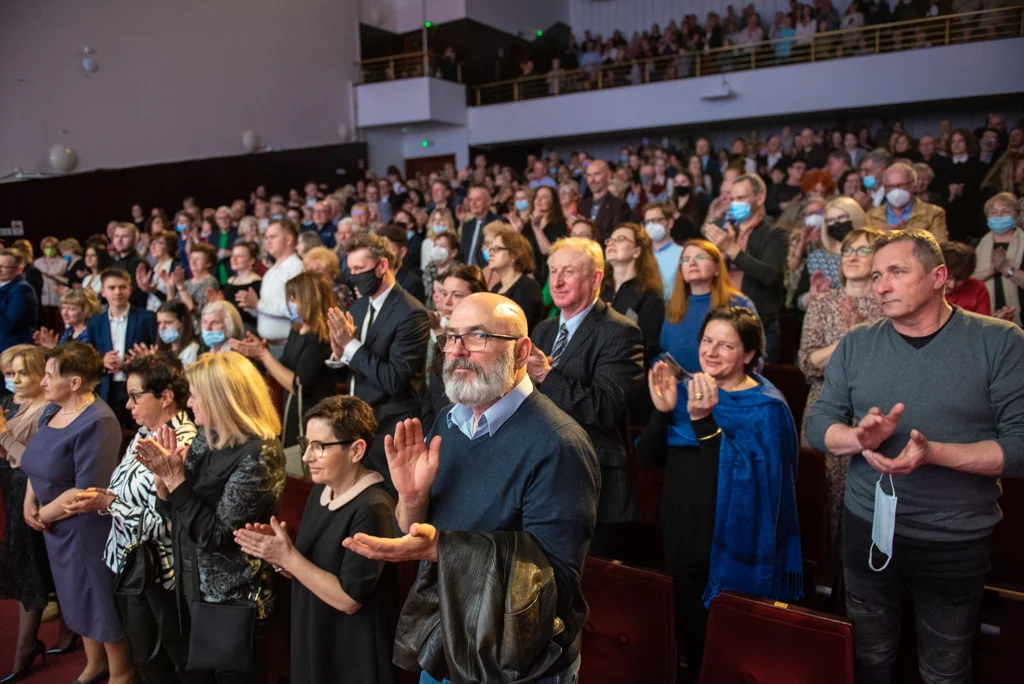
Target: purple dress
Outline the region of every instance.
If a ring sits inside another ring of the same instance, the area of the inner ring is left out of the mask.
[[[58,599],[65,622],[72,631],[95,641],[109,643],[121,640],[124,636],[114,600],[113,585],[114,574],[104,565],[103,552],[111,525],[110,518],[91,512],[53,523],[44,536]],[[44,411],[39,430],[28,444],[22,460],[23,468],[42,507],[70,488],[107,487],[119,455],[121,439],[119,423],[109,405],[98,399],[79,414],[70,425],[59,429],[51,428],[47,424],[56,412],[53,404]]]

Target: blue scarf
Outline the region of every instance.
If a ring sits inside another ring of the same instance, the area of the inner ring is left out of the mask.
[[[715,525],[710,560],[709,581],[704,597],[706,607],[722,591],[730,590],[782,601],[799,600],[803,594],[802,556],[795,493],[795,475],[798,453],[798,444],[793,419],[781,393],[764,377],[753,373],[760,386],[735,393],[719,391],[719,403],[711,412],[722,431],[718,477]],[[672,446],[698,446],[685,406],[685,399],[677,403],[667,442]]]

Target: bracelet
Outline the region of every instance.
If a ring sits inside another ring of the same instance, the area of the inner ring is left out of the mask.
[[[698,439],[698,441],[706,441],[714,438],[718,436],[722,433],[722,429],[720,427],[712,434]]]

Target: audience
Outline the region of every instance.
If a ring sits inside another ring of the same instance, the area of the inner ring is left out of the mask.
[[[544,307],[541,287],[532,275],[535,269],[534,250],[526,237],[507,224],[499,222],[494,222],[484,227],[485,246],[484,251],[489,269],[497,276],[497,282],[491,287],[490,291],[504,296],[516,303],[522,309],[527,321],[528,333],[532,333],[537,323],[542,320]]]
[[[931,232],[939,242],[947,241],[946,212],[942,208],[925,202],[915,197],[912,193],[917,182],[917,173],[910,165],[902,163],[894,163],[885,170],[883,176],[883,186],[885,190],[885,201],[868,212],[868,224],[881,230],[922,229]]]
[[[246,240],[235,243],[231,248],[230,267],[232,274],[227,278],[227,282],[220,287],[220,293],[223,299],[233,304],[238,301],[238,294],[252,289],[258,297],[261,290],[262,278],[256,271],[260,251],[258,243]],[[240,312],[246,328],[255,331],[257,324],[257,319],[251,312],[244,310]]]
[[[430,312],[439,310],[434,301],[439,287],[443,284],[445,277],[459,264],[456,258],[459,253],[459,237],[453,230],[445,230],[434,234],[428,262],[422,270],[424,291],[427,296],[426,307]]]
[[[589,195],[580,200],[577,207],[577,215],[595,222],[597,231],[594,239],[601,241],[607,239],[618,225],[631,220],[633,212],[622,198],[616,197],[609,192],[609,186],[612,176],[609,164],[600,160],[594,160],[586,167],[585,176]]]
[[[16,345],[32,343],[39,316],[39,298],[31,286],[27,283],[22,275],[23,263],[19,253],[9,249],[0,249],[0,352]]]
[[[948,272],[945,287],[945,297],[947,302],[968,311],[986,316],[992,315],[991,302],[986,286],[983,282],[973,277],[977,263],[976,252],[974,248],[963,243],[947,242],[940,245],[944,261]]]
[[[1024,271],[1024,230],[1020,227],[1022,212],[1019,198],[1010,193],[1000,193],[987,200],[984,208],[988,231],[981,239],[976,250],[977,265],[973,276],[985,283],[989,295],[991,307],[995,309],[997,317],[1012,321],[1021,327],[1021,305],[1024,300]]]
[[[246,333],[241,316],[237,308],[229,302],[221,300],[208,303],[202,312],[200,334],[204,350],[217,353],[231,350],[231,340],[241,340]]]
[[[653,252],[651,239],[647,231],[636,223],[627,223],[619,226],[605,242],[606,273],[603,281],[601,295],[604,302],[617,312],[636,323],[643,335],[644,347],[644,367],[649,368],[660,350],[659,339],[665,316],[665,304],[661,275]]]

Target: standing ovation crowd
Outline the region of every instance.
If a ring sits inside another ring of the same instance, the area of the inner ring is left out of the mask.
[[[18,646],[7,682],[25,678],[46,648],[36,637],[43,612],[54,597],[65,628],[50,655],[84,647],[87,663],[77,682],[259,682],[267,676],[267,620],[290,581],[292,681],[395,682],[395,666],[421,672],[421,682],[492,681],[513,659],[531,682],[575,682],[587,605],[579,584],[587,555],[629,559],[632,526],[640,518],[632,467],[666,468],[661,528],[666,569],[674,576],[682,681],[698,678],[709,604],[724,590],[789,602],[802,598],[803,576],[795,477],[801,443],[826,453],[829,545],[845,566],[847,611],[855,624],[858,682],[887,682],[896,656],[903,589],[913,594],[921,673],[926,682],[966,682],[1002,477],[1024,477],[1024,342],[1020,314],[1024,246],[1024,131],[993,114],[979,133],[948,127],[913,141],[897,120],[881,130],[784,130],[762,141],[757,131],[716,152],[707,138],[622,148],[619,160],[532,155],[523,171],[476,158],[471,167],[403,178],[395,167],[329,193],[316,183],[275,196],[258,187],[249,198],[205,210],[188,197],[174,216],[140,207],[85,241],[43,237],[39,259],[27,239],[0,248],[0,365],[5,379],[0,434],[0,468],[5,525],[0,554],[0,596],[21,604]],[[762,370],[794,356],[810,386],[803,426]],[[314,483],[298,531],[277,518],[288,474]],[[402,605],[393,562],[420,561],[416,585]],[[517,602],[536,607],[530,641],[513,639]],[[955,391],[938,391],[939,369],[957,369]],[[803,327],[797,341],[784,332],[789,319]]]

